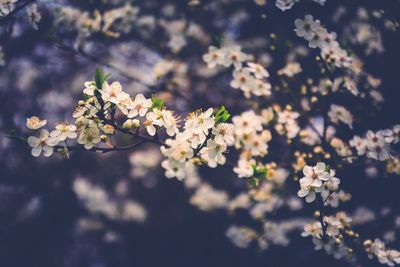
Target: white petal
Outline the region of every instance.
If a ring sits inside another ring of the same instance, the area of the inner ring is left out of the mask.
[[[34,147],[31,152],[32,156],[37,157],[41,154],[42,148],[41,146],[37,146],[39,147]]]

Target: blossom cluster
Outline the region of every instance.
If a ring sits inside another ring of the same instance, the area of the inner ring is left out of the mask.
[[[385,264],[389,266],[394,266],[400,264],[400,251],[386,248],[386,245],[381,240],[377,239],[373,240],[375,241],[367,240],[363,243],[364,247],[370,258],[376,257],[381,264]]]
[[[167,146],[161,146],[161,152],[167,159],[161,163],[166,170],[166,176],[169,178],[175,177],[181,180],[186,177],[185,172],[188,164],[196,163],[196,159],[199,155],[199,160],[205,162],[209,167],[214,168],[225,163],[226,159],[224,155],[228,146],[232,146],[234,141],[233,134],[233,125],[229,123],[218,123],[219,113],[215,113],[213,109],[210,108],[204,112],[199,110],[189,114],[184,124],[183,131],[177,133],[175,139],[167,139],[165,142]]]
[[[358,155],[360,156],[365,155],[369,158],[381,161],[384,161],[393,158],[391,146],[397,144],[400,138],[400,125],[396,125],[391,129],[380,130],[375,132],[368,130],[365,137],[355,136],[350,140],[349,144],[356,149]]]
[[[230,84],[232,88],[239,89],[244,93],[245,97],[249,98],[253,95],[258,96],[267,96],[271,95],[271,84],[265,79],[269,77],[269,72],[260,64],[249,61],[251,57],[243,52],[241,50],[241,46],[230,46],[218,48],[214,46],[209,46],[208,53],[203,56],[203,60],[207,63],[208,68],[213,68],[217,66],[222,66],[226,68],[233,66],[234,68],[233,73],[233,79]],[[246,63],[246,67],[242,66]]]
[[[147,217],[147,213],[144,207],[140,204],[135,201],[131,200],[118,201],[110,197],[108,193],[102,188],[100,186],[94,185],[84,178],[79,177],[74,181],[73,188],[78,197],[84,204],[87,209],[94,213],[98,214],[102,214],[111,220],[122,221],[135,221],[141,223],[145,221]]]
[[[323,217],[324,226],[322,226],[320,222],[316,221],[309,223],[304,226],[304,230],[301,236],[306,237],[311,236],[316,250],[324,249],[329,255],[333,255],[336,259],[347,258],[349,259],[352,258],[352,250],[343,240],[343,235],[347,235],[353,238],[357,236],[353,231],[349,230],[352,220],[346,213],[342,212],[338,212],[333,216],[327,216]],[[323,227],[327,229],[324,237]]]
[[[320,48],[322,58],[328,63],[339,68],[347,68],[351,67],[352,59],[345,50],[340,47],[338,42],[336,41],[337,35],[335,32],[328,32],[321,24],[320,20],[314,20],[313,15],[307,15],[302,19],[296,19],[295,22],[296,29],[295,30],[297,35],[307,40],[309,47],[314,48]]]
[[[303,171],[304,177],[299,180],[301,189],[297,192],[299,197],[305,197],[307,203],[313,202],[316,198],[319,193],[325,203],[329,195],[337,191],[341,180],[334,176],[336,175],[335,171],[328,166],[324,162],[319,162],[314,166],[304,166]]]

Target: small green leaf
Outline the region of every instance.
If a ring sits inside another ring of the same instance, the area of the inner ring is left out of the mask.
[[[111,75],[112,74],[107,74],[105,75],[103,71],[99,68],[96,68],[95,73],[95,84],[98,89],[101,89],[103,84]]]
[[[216,124],[222,123],[227,121],[230,117],[231,116],[224,106],[220,106],[222,107],[216,112],[215,116],[215,120]]]
[[[162,99],[154,97],[151,98],[152,102],[152,106],[151,109],[162,109],[162,108],[164,105],[164,101]]]
[[[252,165],[253,171],[253,176],[255,179],[262,180],[266,178],[267,173],[267,169],[264,167],[257,167],[256,165]]]

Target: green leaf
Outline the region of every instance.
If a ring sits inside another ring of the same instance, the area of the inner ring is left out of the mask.
[[[220,106],[222,107],[216,112],[215,116],[215,120],[216,124],[222,123],[227,121],[230,117],[231,116],[224,106]]]
[[[257,167],[256,165],[252,165],[253,171],[254,172],[253,177],[256,179],[260,180],[264,180],[266,177],[267,173],[267,169],[264,167]]]
[[[221,47],[224,40],[224,37],[221,35],[211,35],[212,44],[217,47],[219,48]]]
[[[103,71],[99,68],[96,68],[95,73],[95,84],[98,89],[101,89],[103,84],[111,75],[110,73],[105,75]]]
[[[162,99],[154,97],[151,98],[152,102],[152,106],[151,109],[162,109],[162,108],[164,105],[164,101]]]

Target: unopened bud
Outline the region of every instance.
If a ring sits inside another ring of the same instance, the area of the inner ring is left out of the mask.
[[[103,126],[103,131],[107,134],[114,134],[115,130],[116,129],[112,126],[108,124],[107,124]]]
[[[100,137],[102,142],[106,142],[108,138],[106,135],[101,135]]]

